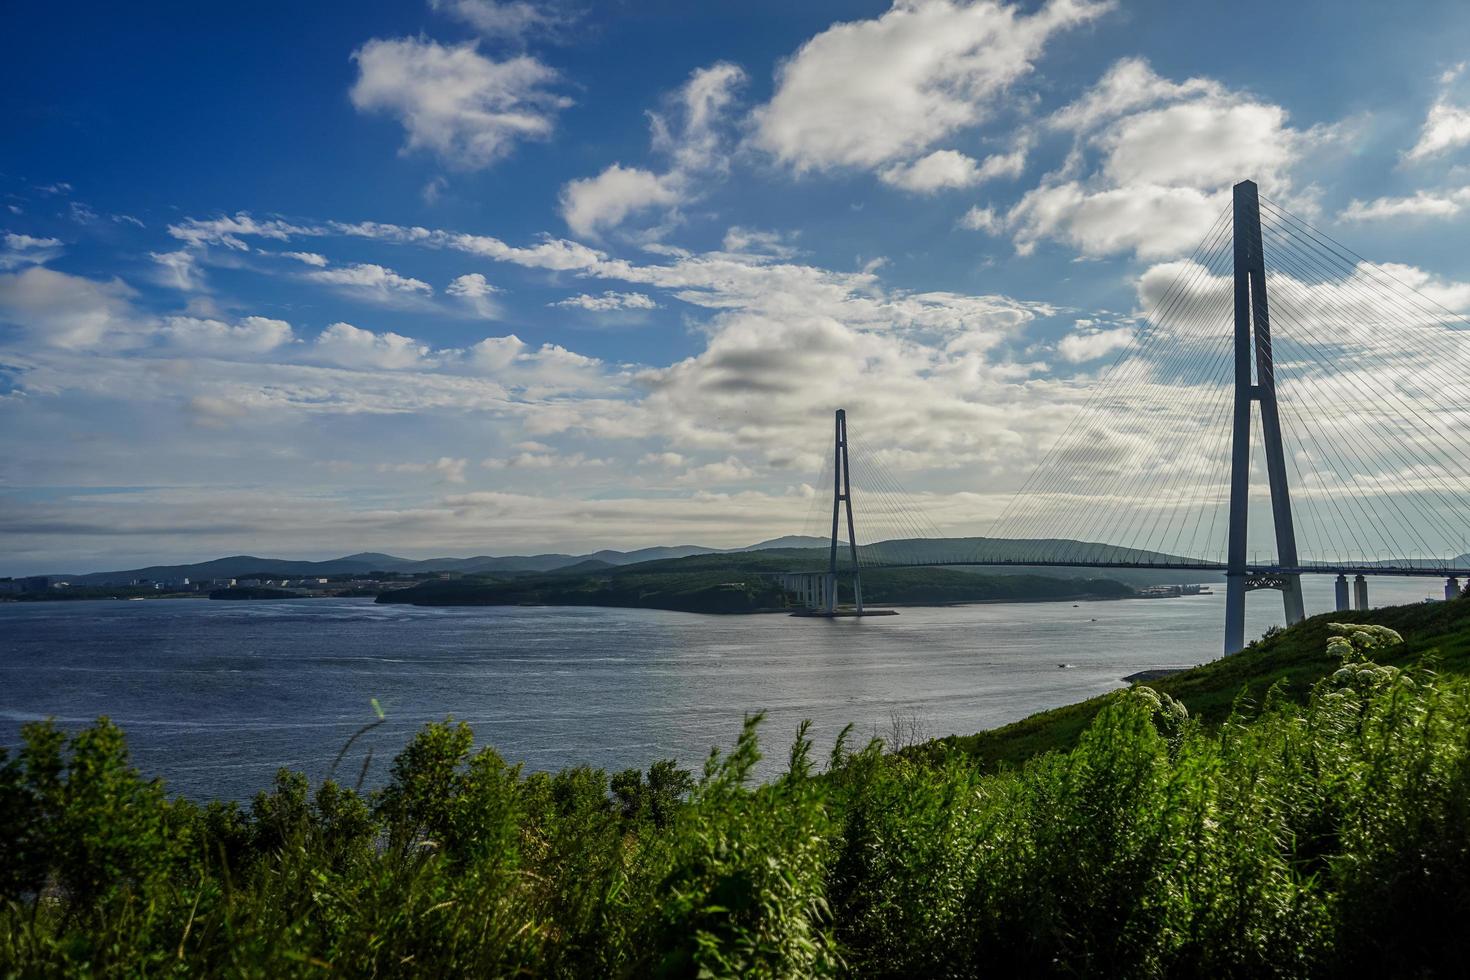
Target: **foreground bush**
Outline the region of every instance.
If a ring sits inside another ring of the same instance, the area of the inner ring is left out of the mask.
[[[712,755],[697,778],[667,761],[612,776],[589,768],[526,774],[488,749],[475,750],[465,725],[428,725],[395,760],[387,788],[368,795],[285,772],[247,807],[174,801],[129,768],[122,734],[106,720],[69,738],[47,724],[28,727],[20,750],[0,758],[0,967],[6,974],[452,975],[645,976],[1461,976],[1470,953],[1470,691],[1460,679],[1377,666],[1367,656],[1396,642],[1391,632],[1344,626],[1331,646],[1343,665],[1300,706],[1272,698],[1207,731],[1168,696],[1138,687],[1114,696],[1073,751],[1042,756],[1018,771],[984,775],[961,755],[916,761],[840,741],[829,759],[817,766],[800,731],[784,777],[753,786],[757,719],[751,719],[728,755]]]

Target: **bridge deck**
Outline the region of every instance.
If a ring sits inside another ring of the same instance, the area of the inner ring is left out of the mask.
[[[1227,572],[1227,565],[1214,562],[1110,562],[1075,560],[1004,560],[968,559],[948,561],[903,562],[864,564],[859,569],[938,567],[1067,567],[1084,568]],[[1246,574],[1278,575],[1287,574],[1409,576],[1440,577],[1470,577],[1470,568],[1449,566],[1428,566],[1330,565],[1323,564],[1299,567],[1285,567],[1277,565],[1246,565]]]

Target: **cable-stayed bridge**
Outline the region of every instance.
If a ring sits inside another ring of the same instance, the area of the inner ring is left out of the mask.
[[[1337,575],[1337,608],[1367,607],[1367,575],[1443,576],[1449,597],[1470,569],[1470,322],[1436,301],[1434,285],[1410,267],[1375,265],[1269,199],[1246,180],[1189,259],[1152,270],[1143,283],[1144,318],[984,538],[959,541],[942,536],[918,499],[905,492],[884,460],[849,439],[846,412],[837,410],[830,458],[812,509],[821,516],[830,500],[830,548],[826,570],[787,575],[787,585],[815,610],[837,613],[842,577],[860,613],[862,569],[931,566],[1145,569],[1224,574],[1226,585],[1224,650],[1243,647],[1246,594],[1259,588],[1280,591],[1289,624],[1304,619],[1301,575]]]

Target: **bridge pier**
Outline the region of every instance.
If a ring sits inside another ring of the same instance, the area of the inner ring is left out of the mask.
[[[1246,581],[1246,572],[1228,572],[1226,576],[1226,599],[1224,648],[1227,655],[1244,649]]]
[[[1368,590],[1366,578],[1361,574],[1356,575],[1353,585],[1354,587],[1354,608],[1358,610],[1369,610]]]
[[[1447,601],[1457,598],[1460,592],[1460,584],[1458,578],[1451,577],[1446,580],[1445,587],[1445,598]]]
[[[1351,606],[1348,580],[1345,575],[1338,574],[1335,585],[1335,608],[1338,612],[1350,610]]]

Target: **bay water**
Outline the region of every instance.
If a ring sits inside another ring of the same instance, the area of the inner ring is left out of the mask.
[[[856,739],[969,734],[1120,687],[1124,676],[1147,668],[1195,665],[1220,656],[1224,589],[1212,595],[1166,599],[902,608],[898,616],[829,620],[774,615],[714,616],[631,609],[498,607],[434,608],[374,604],[370,599],[74,601],[0,604],[0,745],[15,746],[23,723],[50,717],[75,730],[106,714],[126,730],[139,769],[164,778],[170,792],[198,798],[248,799],[284,765],[320,780],[352,733],[376,718],[369,699],[377,698],[388,719],[357,742],[335,773],[340,782],[355,783],[371,749],[366,784],[381,784],[393,754],[425,723],[451,716],[474,726],[476,740],[535,770],[586,764],[613,771],[671,757],[697,770],[712,746],[728,747],[749,712],[764,711],[762,776],[779,773],[799,721],[809,718],[820,751],[850,722]],[[1441,580],[1379,578],[1369,582],[1374,604],[1413,602],[1444,595]],[[1248,602],[1248,637],[1281,621],[1277,594],[1258,591]],[[1304,582],[1309,613],[1332,609],[1332,579],[1320,576]]]

